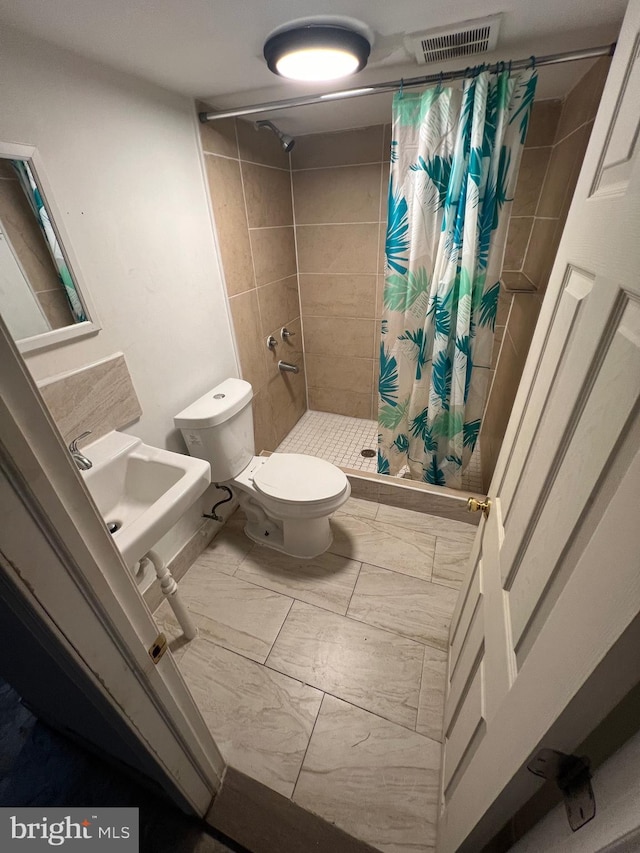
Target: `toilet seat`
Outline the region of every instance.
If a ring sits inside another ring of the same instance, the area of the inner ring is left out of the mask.
[[[253,474],[253,484],[257,491],[266,497],[283,503],[298,504],[310,504],[333,500],[343,494],[348,485],[347,475],[334,465],[324,460],[303,454],[276,453],[269,457]]]

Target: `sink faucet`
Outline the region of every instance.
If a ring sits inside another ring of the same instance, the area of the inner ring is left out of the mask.
[[[83,470],[87,470],[91,468],[93,464],[77,447],[77,442],[82,439],[91,434],[91,430],[84,432],[80,435],[72,440],[69,445],[68,448],[75,463],[78,469]]]

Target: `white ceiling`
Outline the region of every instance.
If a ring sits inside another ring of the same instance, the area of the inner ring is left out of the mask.
[[[504,13],[497,51],[468,61],[506,60],[593,46],[615,40],[626,6],[626,0],[409,0],[45,0],[0,0],[0,21],[52,43],[186,95],[200,97],[220,108],[290,97],[313,92],[436,72],[440,67],[417,65],[403,47],[403,35],[499,12]],[[294,84],[270,73],[262,57],[262,46],[267,35],[280,25],[307,16],[348,16],[361,22],[374,32],[374,44],[369,66],[360,74],[335,86]],[[389,120],[390,95],[378,95],[348,101],[284,111],[275,115],[283,129],[296,134],[359,126]],[[582,62],[540,69],[538,98],[563,96],[589,67]],[[460,67],[459,60],[442,65],[443,69]]]

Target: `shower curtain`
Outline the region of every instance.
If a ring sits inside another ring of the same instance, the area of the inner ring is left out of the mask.
[[[37,219],[43,234],[46,245],[49,250],[56,271],[63,288],[74,322],[85,322],[87,318],[58,240],[31,169],[25,161],[13,159],[12,163],[22,187]]]
[[[537,81],[535,70],[529,69],[518,74],[479,72],[460,88],[436,88],[417,94],[398,92],[394,98],[383,315],[380,347],[378,472],[395,475],[408,467],[410,478],[460,489],[461,476],[477,442],[487,390],[502,266],[510,209]]]

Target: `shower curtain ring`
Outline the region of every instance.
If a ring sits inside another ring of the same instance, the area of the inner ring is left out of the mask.
[[[531,55],[530,57],[531,63],[531,68],[534,69],[536,68],[536,59],[535,55]]]
[[[400,81],[399,93],[399,97],[401,98],[403,97],[404,81],[402,77]]]

